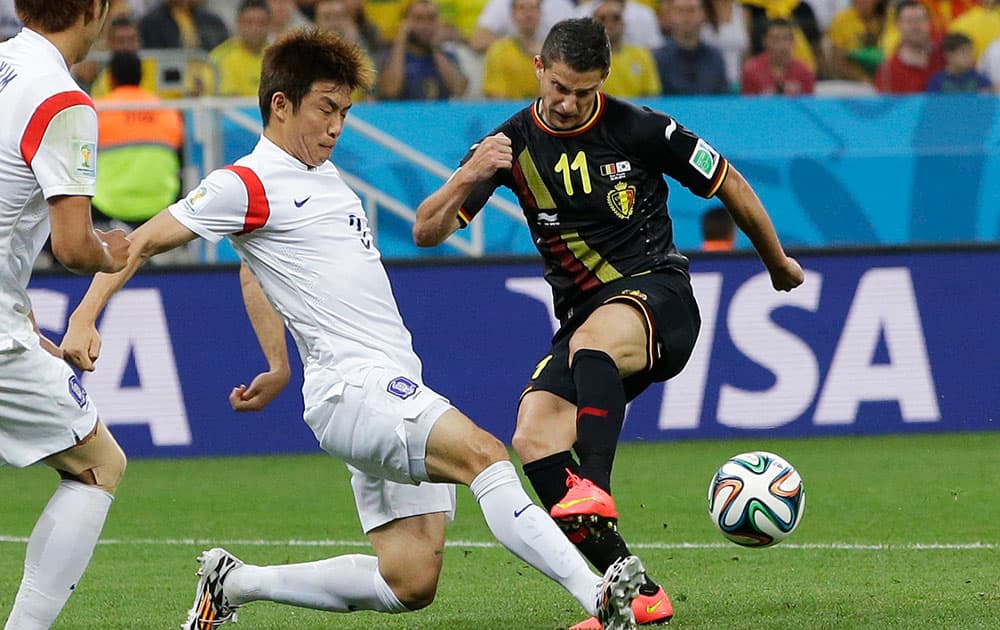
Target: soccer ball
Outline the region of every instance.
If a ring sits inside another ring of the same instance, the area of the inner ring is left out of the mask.
[[[801,519],[805,506],[805,493],[800,475],[792,465],[779,456],[769,452],[757,451],[737,455],[724,462],[712,479],[708,493],[709,514],[713,522],[722,534],[732,542],[749,547],[766,547],[780,542],[795,530]]]

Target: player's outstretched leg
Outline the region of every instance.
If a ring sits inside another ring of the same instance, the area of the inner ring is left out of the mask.
[[[244,563],[224,549],[215,548],[202,552],[198,559],[200,566],[197,572],[199,579],[193,604],[183,625],[181,630],[207,630],[237,619],[236,609],[239,607],[231,604],[225,594],[223,586],[226,579],[233,570],[242,567]]]
[[[571,441],[574,422],[575,405],[549,392],[536,390],[531,392],[522,399],[519,411],[518,429],[514,437],[514,445],[525,464],[523,468],[543,506],[551,511],[562,501],[573,476],[579,476],[579,466],[571,451],[566,451],[550,454],[551,445]],[[614,562],[632,554],[617,529],[616,519],[595,515],[572,515],[570,519],[558,521],[567,536],[599,571],[607,570]],[[669,597],[661,586],[647,576],[633,605],[639,625],[668,622],[673,617],[673,609]],[[579,630],[600,629],[599,621],[594,617],[579,625]],[[568,431],[570,436],[569,441],[562,435]]]
[[[214,548],[199,555],[199,577],[194,602],[183,625],[182,630],[207,630],[236,619],[239,606],[255,601],[266,601],[330,612],[351,612],[361,610],[394,613],[410,611],[395,595],[379,571],[379,560],[374,556],[352,554],[311,562],[269,566],[258,566],[245,563],[224,549]]]

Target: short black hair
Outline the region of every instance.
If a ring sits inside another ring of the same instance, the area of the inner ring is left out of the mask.
[[[723,206],[714,206],[703,213],[701,220],[701,227],[703,240],[710,241],[719,241],[732,239],[735,233],[735,223],[727,209]]]
[[[925,13],[929,15],[929,11],[926,5],[918,0],[900,0],[895,6],[897,17],[904,9],[912,7],[920,7]]]
[[[540,54],[543,66],[547,68],[554,62],[562,62],[576,72],[587,72],[599,69],[605,76],[610,70],[611,47],[604,25],[590,17],[562,20],[554,25],[545,39]]]
[[[945,34],[941,41],[941,48],[944,53],[951,53],[959,50],[965,47],[969,47],[973,46],[973,41],[966,34],[955,32]]]
[[[141,61],[137,54],[130,52],[115,52],[111,57],[109,69],[112,85],[117,86],[140,86],[142,78],[142,66]]]
[[[267,0],[242,0],[238,6],[237,15],[242,15],[243,12],[247,10],[256,8],[265,10],[270,16],[271,10]]]
[[[280,37],[265,50],[258,93],[259,105],[264,126],[269,123],[271,111],[271,100],[278,91],[284,93],[292,105],[293,111],[297,111],[303,99],[316,81],[332,81],[353,91],[357,89],[366,90],[370,88],[373,80],[372,71],[361,49],[334,33],[313,28],[305,29],[292,29]]]

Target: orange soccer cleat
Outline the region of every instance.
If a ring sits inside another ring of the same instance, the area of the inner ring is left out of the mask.
[[[672,603],[662,587],[652,596],[640,594],[632,600],[632,608],[637,625],[667,624],[672,618],[673,614]],[[592,617],[571,627],[570,630],[602,630],[602,626],[597,617]]]
[[[618,516],[613,498],[606,492],[588,479],[582,478],[572,473],[567,470],[568,476],[566,484],[569,489],[565,496],[551,508],[550,514],[554,519],[562,521],[574,520],[578,521],[594,517],[616,521]]]

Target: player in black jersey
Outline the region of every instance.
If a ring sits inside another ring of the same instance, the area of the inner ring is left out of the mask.
[[[562,21],[553,27],[534,62],[542,96],[471,148],[452,178],[419,205],[413,238],[420,246],[434,246],[471,221],[497,187],[506,186],[516,194],[545,265],[545,277],[553,290],[556,314],[561,323],[548,354],[538,364],[520,401],[513,444],[541,501],[598,570],[629,552],[615,525],[618,515],[610,492],[610,473],[627,403],[652,383],[676,376],[689,359],[701,323],[688,276],[688,261],[674,246],[664,173],[705,199],[717,195],[755,247],[768,270],[775,290],[790,290],[803,282],[802,267],[784,252],[766,210],[742,175],[711,145],[667,115],[605,95],[600,91],[610,67],[610,50],[603,26],[589,18]],[[633,605],[639,624],[669,621],[673,609],[664,589],[649,579]],[[599,627],[592,618],[577,628]]]

